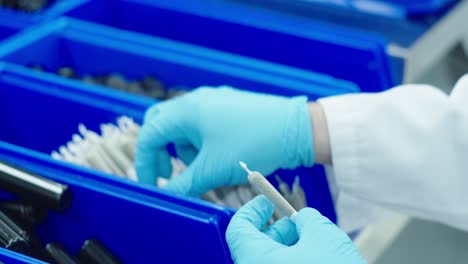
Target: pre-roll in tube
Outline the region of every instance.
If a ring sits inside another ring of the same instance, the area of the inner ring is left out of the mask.
[[[240,165],[248,174],[248,179],[250,183],[254,186],[274,204],[276,208],[278,208],[280,212],[287,216],[295,223],[297,212],[291,205],[274,187],[262,174],[256,171],[252,171],[248,169],[247,165],[241,161]]]

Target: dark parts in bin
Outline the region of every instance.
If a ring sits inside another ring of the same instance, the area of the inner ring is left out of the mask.
[[[74,259],[66,250],[63,246],[57,243],[50,243],[46,245],[45,250],[46,259],[52,264],[77,264],[77,263]]]
[[[44,0],[0,0],[0,6],[4,8],[14,9],[15,10],[29,12],[35,12],[43,9],[52,1]]]
[[[61,212],[66,210],[70,206],[72,197],[71,191],[67,186],[40,176],[22,170],[4,162],[0,161],[0,189],[10,192],[19,196],[25,200],[44,207],[53,209]]]
[[[32,203],[17,201],[2,201],[0,204],[0,210],[9,216],[15,219],[24,226],[31,226],[43,222],[47,215],[47,210],[43,208],[40,208],[31,204]]]
[[[96,239],[91,239],[85,241],[78,255],[78,259],[80,263],[93,264],[100,264],[104,263],[109,264],[121,264],[122,262],[115,257],[108,249]]]
[[[30,254],[31,250],[30,246],[27,241],[24,237],[26,232],[17,225],[6,215],[0,211],[0,246],[13,251],[24,254]]]
[[[38,72],[48,72],[57,74],[59,76],[70,79],[76,79],[88,84],[105,86],[117,90],[134,94],[146,96],[159,100],[167,100],[181,95],[187,92],[188,88],[183,86],[178,86],[166,87],[163,82],[154,76],[148,75],[140,79],[135,80],[131,80],[119,73],[114,72],[109,74],[101,75],[84,74],[80,77],[72,67],[68,66],[61,67],[54,71],[50,71],[44,66],[36,64],[30,64],[29,67]]]

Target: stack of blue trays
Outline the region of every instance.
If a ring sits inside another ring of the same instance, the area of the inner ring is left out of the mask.
[[[35,231],[43,243],[58,242],[75,255],[85,239],[97,238],[126,263],[170,262],[219,263],[232,263],[224,237],[225,230],[234,210],[198,199],[169,193],[154,186],[146,186],[97,171],[50,159],[49,153],[71,139],[79,123],[85,124],[89,129],[97,131],[100,124],[115,122],[119,116],[126,115],[141,123],[146,109],[159,101],[63,77],[51,73],[64,66],[73,68],[78,75],[118,72],[132,80],[155,74],[164,84],[188,87],[229,85],[240,89],[287,96],[306,95],[312,100],[322,97],[362,91],[380,91],[393,86],[392,74],[384,51],[385,40],[362,31],[338,27],[226,1],[176,0],[167,1],[121,0],[72,0],[53,2],[48,8],[37,13],[29,14],[0,9],[0,30],[0,115],[2,122],[0,133],[0,159],[70,186],[74,195],[70,209],[63,213],[51,212],[43,224],[37,226]],[[298,174],[307,196],[307,204],[319,210],[333,221],[337,220],[324,169],[320,165],[316,167],[277,172],[289,185]],[[40,261],[0,248],[0,261],[7,263],[40,263]],[[40,65],[52,71],[41,72],[31,69],[30,65]]]

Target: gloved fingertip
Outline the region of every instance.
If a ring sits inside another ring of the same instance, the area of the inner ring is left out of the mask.
[[[245,203],[244,208],[248,208],[250,210],[255,210],[257,211],[263,209],[264,214],[261,216],[265,216],[269,219],[273,213],[274,207],[273,203],[264,195],[263,194],[257,196],[246,204]]]
[[[173,170],[171,162],[171,157],[167,151],[163,150],[162,150],[158,152],[157,159],[155,166],[157,168],[157,172],[156,176],[161,176],[165,178],[169,178],[172,174],[172,170]]]
[[[205,186],[199,186],[204,183],[198,183],[198,185],[194,187],[195,168],[197,164],[195,160],[187,169],[178,176],[170,180],[164,189],[177,193],[196,197],[200,197],[203,194],[209,190],[204,190]]]
[[[153,105],[147,109],[144,115],[144,123],[150,122],[151,120],[155,118],[155,117],[159,112],[160,111],[159,109],[160,105],[158,103]]]
[[[272,210],[274,209],[274,205],[273,204],[265,195],[261,194],[262,195],[258,195],[253,199],[246,204],[246,205],[250,204],[252,206],[265,206],[270,207],[268,208]]]
[[[157,177],[161,176],[166,178],[170,176],[172,171],[172,166],[170,162],[170,157],[165,149],[155,149],[137,148],[135,159],[135,167],[138,177],[138,181],[147,184],[155,185]]]
[[[135,162],[135,167],[137,174],[138,182],[146,184],[155,185],[156,183],[156,179],[157,175],[156,168],[153,167],[152,164],[148,164],[142,160],[137,159]]]
[[[299,234],[301,234],[305,226],[312,224],[316,225],[319,224],[324,224],[331,223],[329,219],[324,216],[318,211],[315,209],[308,207],[304,208],[298,212],[298,214],[296,218],[296,227]]]
[[[137,172],[138,182],[145,184],[152,185],[157,185],[156,178],[156,176],[151,176],[154,174],[150,172],[142,172],[142,170],[139,170],[138,174]]]
[[[179,146],[181,145],[175,145],[178,158],[180,158],[185,164],[189,164],[193,162],[193,161],[196,157],[198,153],[194,146],[189,145],[185,145]]]
[[[226,231],[226,240],[231,251],[232,256],[235,261],[247,257],[253,253],[266,252],[277,249],[279,247],[283,246],[261,231],[260,230],[267,222],[270,219],[273,212],[273,206],[269,200],[261,194],[249,202],[239,209],[231,220]]]
[[[239,209],[233,218],[233,221],[245,221],[250,223],[254,225],[257,229],[261,229],[268,221],[271,217],[273,213],[274,207],[273,205],[267,197],[263,195],[259,195],[247,203]]]
[[[171,180],[170,180],[164,188],[165,189],[175,193],[186,195],[190,195],[191,184],[191,180],[181,175]]]
[[[264,233],[277,242],[287,246],[294,244],[298,239],[298,234],[296,230],[296,225],[287,217],[283,217],[271,225],[267,227],[264,231]]]

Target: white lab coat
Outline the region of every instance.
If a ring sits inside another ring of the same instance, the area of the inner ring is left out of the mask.
[[[329,169],[328,177],[333,190],[339,223],[343,229],[349,231],[360,227],[385,215],[385,208],[402,212],[418,218],[441,222],[468,231],[468,75],[459,80],[451,94],[447,95],[434,87],[426,85],[403,85],[382,93],[348,95],[326,98],[319,100],[324,109],[328,124],[332,153],[333,166]]]

